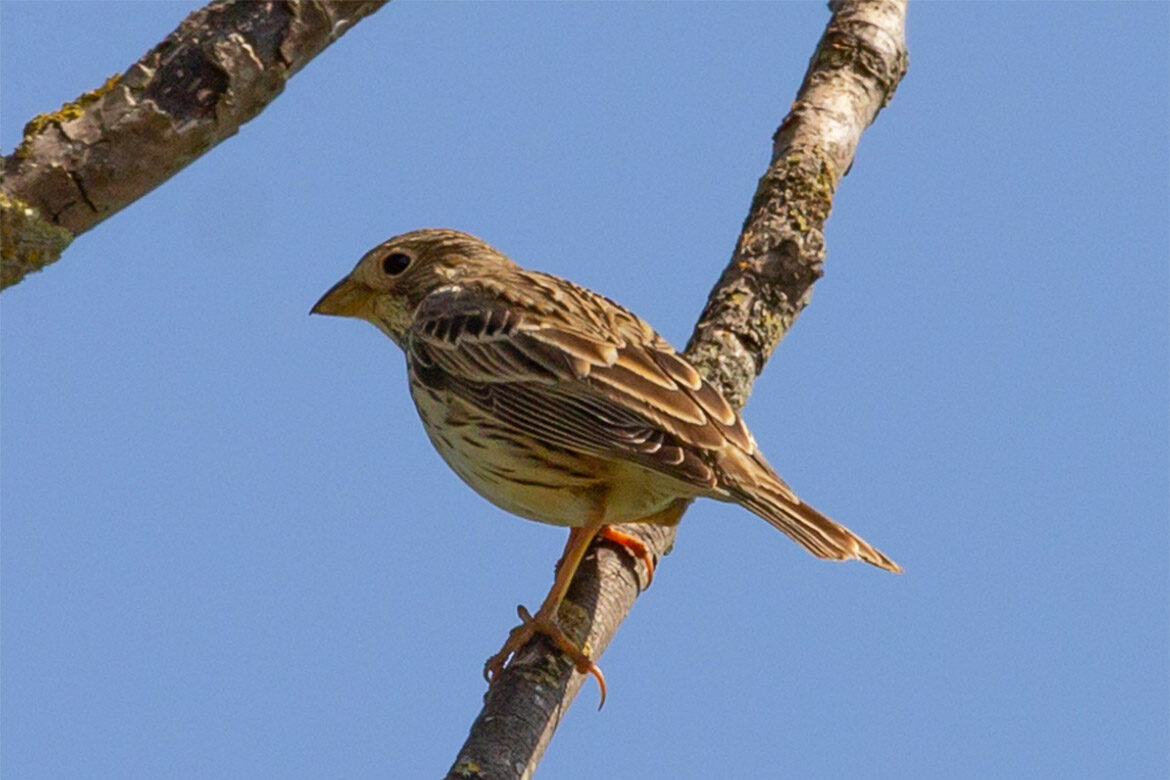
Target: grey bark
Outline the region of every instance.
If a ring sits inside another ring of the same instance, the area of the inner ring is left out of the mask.
[[[57,260],[72,239],[152,190],[252,119],[280,93],[289,77],[355,24],[382,6],[387,0],[363,2],[217,0],[187,17],[169,36],[125,71],[53,112],[36,116],[26,126],[23,140],[13,153],[3,158],[0,186],[0,290]]]

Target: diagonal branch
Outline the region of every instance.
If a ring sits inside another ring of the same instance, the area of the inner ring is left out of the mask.
[[[762,366],[810,298],[813,284],[821,276],[825,251],[823,230],[837,185],[850,168],[863,131],[890,100],[908,65],[904,31],[906,0],[830,0],[831,17],[791,109],[775,133],[771,165],[760,180],[730,262],[711,293],[686,350],[688,357],[738,407],[743,405]],[[532,775],[562,717],[585,679],[539,636],[527,645],[491,685],[483,707],[447,778],[526,778]],[[601,655],[638,596],[638,578],[629,558],[603,541],[596,543],[575,577],[560,616],[594,659]],[[622,530],[640,536],[658,559],[671,548],[676,527],[628,526]]]
[[[341,0],[245,2],[241,0],[217,0],[187,17],[170,35],[127,70],[54,112],[39,115],[26,124],[23,142],[3,160],[0,202],[2,241],[0,248],[0,289],[9,286],[58,259],[71,240],[155,188],[259,114],[281,91],[290,77],[355,24],[388,1],[345,2]]]

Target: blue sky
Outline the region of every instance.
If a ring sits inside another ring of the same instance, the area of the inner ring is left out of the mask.
[[[453,759],[482,698],[481,666],[513,626],[516,603],[539,604],[565,533],[503,514],[466,489],[430,449],[410,403],[397,347],[366,324],[307,316],[309,306],[375,242],[417,226],[450,226],[480,234],[523,264],[569,277],[624,302],[681,345],[731,250],[771,144],[827,17],[822,4],[391,4],[302,70],[269,110],[164,186],[76,241],[59,264],[2,293],[2,522],[0,547],[3,768],[10,777],[438,776]],[[817,561],[742,509],[703,501],[688,514],[677,545],[603,659],[611,696],[600,714],[591,688],[568,714],[542,766],[542,777],[1163,777],[1167,776],[1168,604],[1168,6],[1164,4],[920,4],[910,9],[911,72],[863,142],[828,222],[826,276],[756,386],[746,416],[769,459],[805,498],[897,559],[906,575]],[[25,121],[120,72],[180,22],[193,4],[2,2],[2,149],[12,151]]]

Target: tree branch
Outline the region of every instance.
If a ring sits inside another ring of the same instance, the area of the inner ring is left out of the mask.
[[[730,262],[712,291],[687,348],[686,356],[740,408],[765,362],[809,299],[814,282],[823,274],[824,228],[838,183],[850,167],[862,133],[891,98],[908,65],[904,31],[906,0],[831,0],[831,16],[791,110],[775,133],[771,163],[758,185]],[[585,679],[539,635],[524,648],[490,686],[483,707],[447,778],[526,778],[532,775],[562,717]],[[594,658],[599,658],[638,596],[638,574],[630,557],[601,540],[594,545],[575,577],[560,615],[561,622]],[[669,551],[675,537],[675,527],[634,525],[622,529],[643,539],[658,560]]]
[[[259,2],[218,0],[188,16],[173,33],[124,72],[52,113],[38,115],[26,125],[22,142],[12,154],[4,157],[0,187],[0,290],[57,260],[71,240],[150,191],[251,120],[280,93],[289,77],[355,24],[389,0],[360,2],[291,0]]]

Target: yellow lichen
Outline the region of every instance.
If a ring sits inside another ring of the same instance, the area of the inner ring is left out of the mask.
[[[23,131],[24,137],[14,154],[18,157],[26,157],[31,139],[52,125],[78,118],[83,114],[85,108],[95,103],[105,95],[114,89],[120,81],[122,75],[116,74],[108,78],[99,88],[84,93],[74,100],[64,104],[56,111],[39,114],[31,119],[25,126]]]
[[[36,271],[57,260],[64,249],[72,241],[73,235],[64,228],[45,221],[33,207],[23,201],[0,194],[0,289],[16,283],[29,273]]]
[[[468,759],[462,759],[453,769],[452,774],[460,777],[471,778],[483,776],[483,768],[477,763]]]

